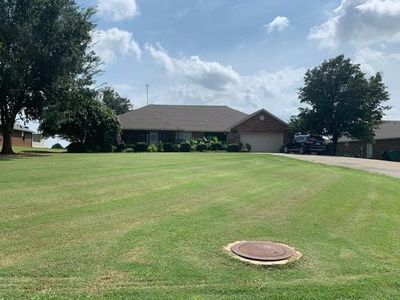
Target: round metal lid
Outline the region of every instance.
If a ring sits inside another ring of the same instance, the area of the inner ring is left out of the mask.
[[[275,261],[284,260],[289,258],[293,255],[295,251],[291,248],[282,244],[272,242],[262,241],[247,241],[245,242],[241,242],[236,244],[231,247],[232,252],[242,257],[249,259],[263,261]]]

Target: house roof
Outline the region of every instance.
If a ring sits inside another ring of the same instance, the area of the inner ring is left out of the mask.
[[[167,130],[176,131],[199,132],[225,132],[227,128],[238,122],[249,115],[225,106],[213,106],[191,105],[149,105],[118,116],[123,130]]]
[[[376,140],[393,139],[400,138],[400,120],[389,120],[391,121],[385,120],[387,121],[382,121],[382,123],[375,131],[375,135],[374,139]],[[344,137],[339,140],[339,142],[346,142],[355,141],[351,139],[346,137]]]
[[[33,131],[26,127],[24,127],[18,124],[15,124],[13,128],[13,130],[18,131],[24,132],[33,133]]]
[[[16,131],[27,132],[32,133],[35,132],[31,130],[27,127],[22,126],[18,124],[14,124],[13,130]],[[1,122],[0,124],[1,126]]]

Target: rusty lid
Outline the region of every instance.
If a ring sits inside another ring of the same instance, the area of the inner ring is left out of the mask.
[[[235,244],[231,248],[232,252],[242,257],[249,259],[263,261],[275,261],[284,260],[289,258],[295,253],[294,249],[282,244],[278,243],[263,241],[246,241]]]

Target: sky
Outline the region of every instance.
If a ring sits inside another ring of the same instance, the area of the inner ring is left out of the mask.
[[[298,90],[303,84],[303,78],[306,70],[315,67],[327,59],[343,54],[359,64],[369,76],[381,71],[391,97],[389,104],[394,107],[386,113],[385,119],[400,119],[400,83],[398,77],[400,66],[400,0],[180,0],[77,0],[82,7],[97,6],[97,12],[94,18],[97,28],[93,33],[93,48],[103,62],[101,75],[97,79],[97,86],[110,85],[123,96],[128,97],[136,108],[146,105],[146,84],[149,84],[149,104],[181,104],[226,105],[250,114],[263,107],[285,121],[298,112]]]

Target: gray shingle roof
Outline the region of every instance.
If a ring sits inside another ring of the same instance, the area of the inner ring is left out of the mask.
[[[375,135],[374,139],[377,140],[391,139],[395,139],[400,138],[400,120],[397,121],[393,120],[391,121],[387,120],[383,120],[381,124],[375,131]],[[342,137],[339,141],[340,142],[348,142],[353,141],[355,140],[346,137]]]
[[[13,130],[15,131],[19,131],[24,132],[33,133],[33,131],[26,127],[22,126],[18,124],[14,124]],[[1,126],[1,122],[0,124]]]
[[[189,105],[149,105],[142,108],[134,110],[119,116],[123,130],[167,130],[176,131],[199,132],[225,132],[229,127],[245,118],[247,114],[241,112],[225,106],[211,106]]]
[[[18,124],[15,124],[13,129],[16,131],[20,131],[24,132],[33,133],[33,131],[28,128],[22,126]]]

